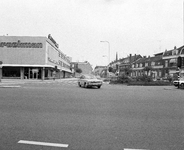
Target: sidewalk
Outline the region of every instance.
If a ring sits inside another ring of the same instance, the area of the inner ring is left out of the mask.
[[[27,83],[48,83],[57,82],[68,81],[72,81],[70,80],[74,81],[78,79],[76,78],[61,78],[63,79],[48,80],[33,79],[1,79],[0,86],[0,87],[10,85],[19,85]]]

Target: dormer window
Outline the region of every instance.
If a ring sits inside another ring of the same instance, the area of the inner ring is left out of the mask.
[[[172,55],[177,55],[178,54],[178,50],[176,49],[172,51]]]

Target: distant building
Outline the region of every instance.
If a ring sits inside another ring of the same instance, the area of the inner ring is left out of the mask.
[[[180,74],[183,75],[184,75],[184,46],[182,46],[178,48],[174,47],[175,48],[171,50],[167,50],[163,53],[164,69],[164,75],[168,75],[175,76],[173,75],[177,76],[177,72],[180,71]],[[180,69],[179,71],[179,68],[177,66],[177,60],[179,56],[182,57],[182,65]]]
[[[128,70],[130,70],[132,66],[132,62],[133,63],[141,58],[142,58],[142,56],[138,54],[135,54],[133,57],[131,53],[128,57],[124,58],[121,59],[119,66],[119,73],[120,75],[125,74],[126,75],[130,75],[130,71]]]
[[[71,68],[74,75],[74,76],[78,77],[80,74],[76,72],[76,69],[79,68],[82,70],[82,74],[92,74],[93,70],[92,66],[91,65],[88,61],[84,61],[86,62],[71,62]]]
[[[97,76],[101,76],[103,71],[103,70],[107,68],[107,66],[96,66],[94,69],[94,74]]]
[[[132,63],[131,72],[131,76],[140,76],[144,74],[149,75],[147,76],[151,76],[156,79],[156,78],[160,78],[163,77],[163,64],[162,55],[157,55],[152,57],[148,56],[148,57],[145,56]],[[145,69],[148,68],[150,69]]]
[[[2,70],[3,78],[9,78],[32,79],[40,79],[45,80],[43,79],[58,78],[63,78],[68,77],[71,75],[70,64],[71,58],[65,55],[59,48],[59,46],[53,38],[52,38],[50,34],[47,39],[47,37],[27,36],[0,36],[0,61],[4,62],[3,63],[2,66]]]

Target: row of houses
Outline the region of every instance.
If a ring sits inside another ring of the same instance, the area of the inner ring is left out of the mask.
[[[163,52],[158,53],[151,57],[149,56],[142,56],[139,54],[132,55],[132,54],[125,58],[117,59],[117,57],[116,56],[116,60],[110,63],[108,67],[111,67],[118,72],[119,75],[124,75],[122,74],[128,75],[134,77],[140,76],[144,74],[151,76],[154,78],[162,78],[170,76],[173,77],[179,73],[181,75],[179,76],[184,76],[184,46],[182,46],[178,48],[174,47],[174,49],[168,50],[166,50]],[[181,67],[178,67],[178,65],[177,61],[178,57],[181,57]],[[94,71],[97,75],[96,70],[99,70],[99,67],[97,66]]]

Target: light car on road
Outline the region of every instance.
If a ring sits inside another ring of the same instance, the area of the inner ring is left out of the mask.
[[[174,86],[179,87],[177,88],[182,88],[183,90],[184,86],[184,78],[179,78],[179,80],[177,80],[173,81]]]
[[[96,87],[100,88],[102,85],[102,80],[97,79],[97,77],[93,75],[81,75],[78,81],[79,88],[80,87],[86,87],[84,88],[91,87]]]

